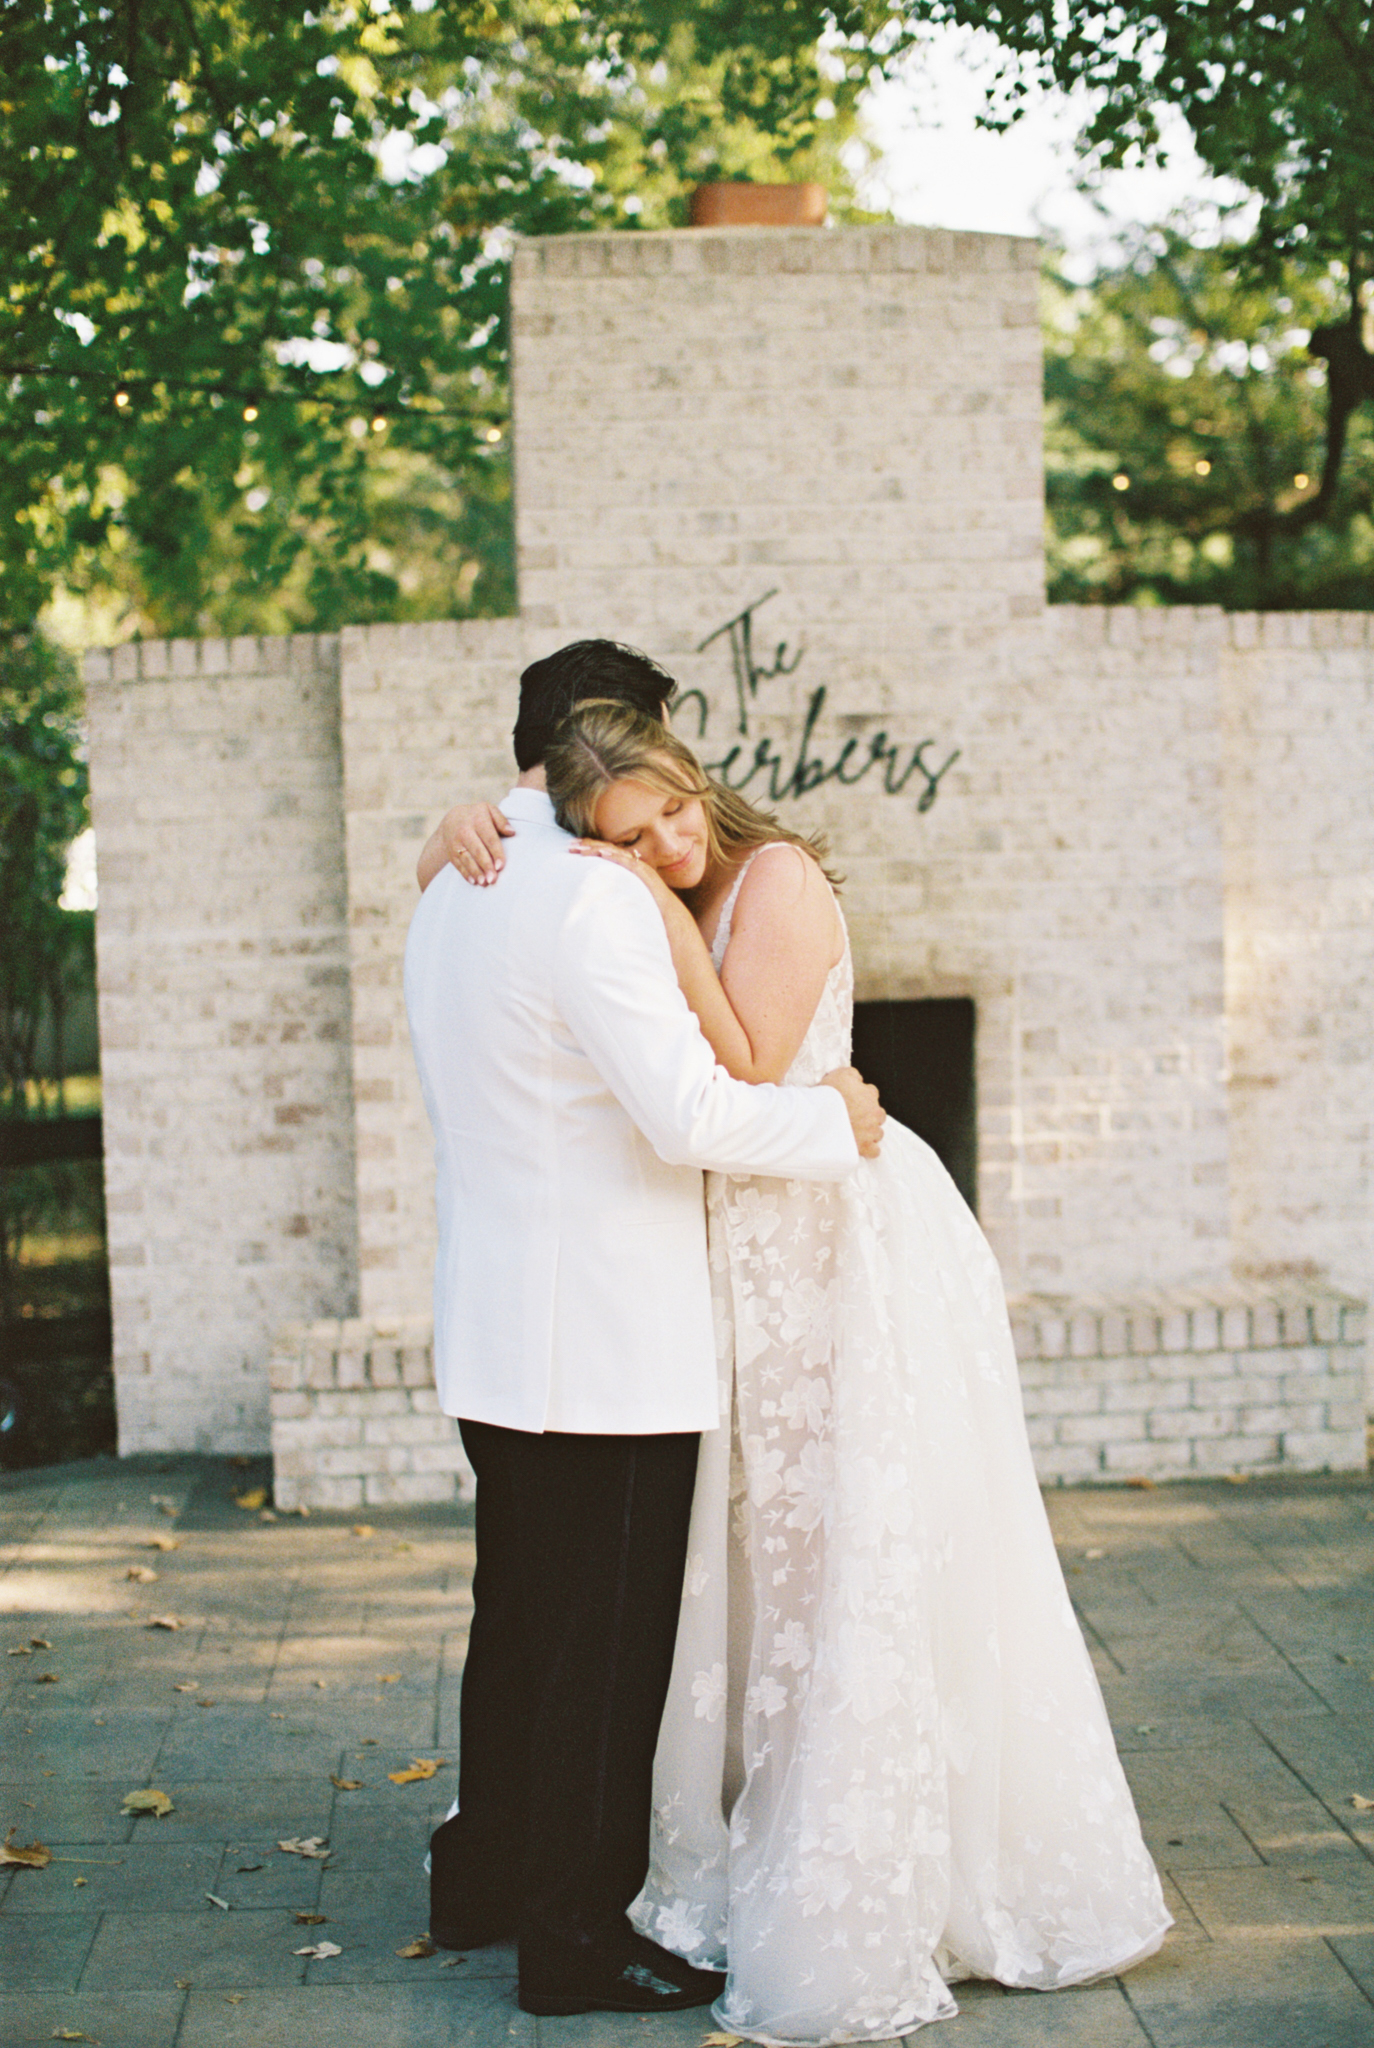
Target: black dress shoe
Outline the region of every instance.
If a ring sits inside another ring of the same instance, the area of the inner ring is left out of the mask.
[[[535,1978],[522,1967],[518,1996],[520,2008],[535,2015],[559,2016],[598,2011],[641,2013],[678,2010],[708,2005],[725,1991],[725,1975],[697,1968],[642,1937],[634,1935],[628,1952],[591,1969],[584,1963],[564,1974],[540,1970]]]

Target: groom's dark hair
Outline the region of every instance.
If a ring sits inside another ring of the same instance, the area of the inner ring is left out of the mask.
[[[574,642],[527,667],[520,679],[519,709],[512,739],[516,760],[521,772],[541,765],[555,734],[576,703],[587,698],[615,699],[654,717],[661,717],[679,688],[669,673],[640,650],[604,638]]]

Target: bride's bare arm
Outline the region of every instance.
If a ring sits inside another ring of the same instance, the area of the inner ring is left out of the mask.
[[[789,845],[763,853],[752,862],[736,900],[728,948],[718,985],[747,1038],[753,1054],[753,1071],[744,1078],[780,1081],[788,1071],[809,1029],[829,974],[843,953],[843,930],[833,894],[816,861],[799,848]]]
[[[618,861],[650,888],[663,916],[680,985],[721,1065],[736,1078],[751,1082],[782,1081],[802,1043],[843,942],[835,901],[816,862],[792,846],[754,860],[736,901],[723,978],[717,974],[701,933],[686,906],[651,868],[616,849],[587,842],[587,850]]]
[[[417,865],[417,880],[422,893],[446,864],[453,863],[464,880],[475,885],[493,883],[504,865],[500,839],[514,834],[514,829],[498,806],[483,802],[451,808],[425,844]]]

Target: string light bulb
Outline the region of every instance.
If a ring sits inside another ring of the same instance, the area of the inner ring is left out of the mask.
[[[1130,482],[1129,476],[1123,472],[1118,472],[1112,478],[1112,487],[1119,492],[1123,492],[1128,489]]]
[[[1295,487],[1300,490],[1304,490],[1308,488],[1311,480],[1308,474],[1304,473],[1296,473],[1293,480]]]
[[[485,429],[484,438],[488,444],[494,444],[502,440],[502,429],[496,426],[492,426]]]
[[[1199,458],[1194,465],[1195,474],[1202,478],[1210,474],[1212,467],[1211,461],[1205,458]]]
[[[386,416],[379,411],[370,419],[371,431],[375,434],[379,434],[385,431],[388,423]]]
[[[259,409],[256,403],[251,402],[244,406],[242,418],[250,424],[259,418]]]
[[[129,407],[131,403],[131,396],[127,389],[120,387],[114,392],[114,403],[117,409],[123,410]]]

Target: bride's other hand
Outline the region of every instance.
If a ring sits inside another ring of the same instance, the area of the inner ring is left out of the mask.
[[[669,915],[677,911],[691,918],[682,901],[662,879],[657,870],[631,852],[607,842],[583,839],[575,841],[570,851],[575,854],[599,858],[620,866],[640,880],[647,887],[662,911]]]
[[[879,1156],[886,1113],[882,1108],[876,1087],[864,1081],[856,1069],[850,1066],[834,1070],[823,1077],[818,1085],[834,1087],[841,1096],[848,1111],[858,1149],[862,1157],[875,1158]]]
[[[499,808],[491,803],[483,802],[450,808],[428,841],[417,865],[417,877],[422,892],[445,865],[452,864],[464,880],[477,887],[494,883],[504,865],[501,847],[502,838],[514,835],[515,829]]]

